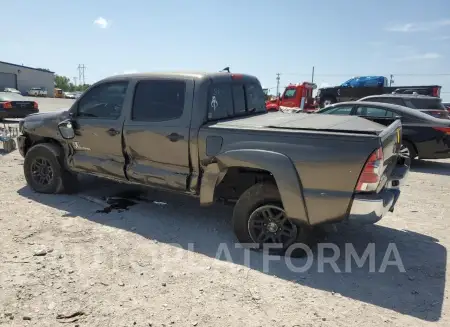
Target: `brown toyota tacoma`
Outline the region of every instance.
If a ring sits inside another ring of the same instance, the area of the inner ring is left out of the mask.
[[[387,127],[358,117],[344,116],[273,113],[266,112],[263,90],[258,79],[252,76],[224,72],[208,74],[171,73],[163,74],[133,74],[110,77],[94,84],[66,111],[30,115],[20,123],[19,149],[25,158],[24,173],[29,186],[38,193],[57,193],[73,191],[77,181],[77,173],[85,173],[124,182],[172,190],[197,196],[201,205],[209,205],[219,199],[234,203],[233,228],[240,242],[257,244],[261,249],[264,244],[281,244],[277,252],[284,252],[291,244],[308,241],[312,227],[328,223],[346,221],[374,223],[394,208],[400,194],[400,186],[409,170],[407,160],[398,155],[401,142],[401,123],[397,120]]]

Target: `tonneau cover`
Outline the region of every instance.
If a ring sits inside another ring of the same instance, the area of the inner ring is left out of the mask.
[[[374,134],[379,134],[386,128],[385,126],[357,116],[344,116],[323,114],[289,113],[269,113],[250,117],[236,118],[231,120],[218,122],[210,127],[227,128],[269,128],[301,130],[316,130],[342,132],[350,132]]]

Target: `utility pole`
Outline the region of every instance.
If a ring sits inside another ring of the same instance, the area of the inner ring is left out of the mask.
[[[392,83],[394,83],[393,77],[395,76],[392,74],[390,76],[389,86],[392,86]]]
[[[314,72],[315,68],[313,65],[312,70],[312,78],[311,83],[314,83]]]
[[[277,81],[276,94],[277,98],[279,95],[279,91],[280,77],[280,73],[275,74],[277,75],[276,79]]]
[[[79,77],[79,83],[83,85],[85,85],[85,72],[86,66],[84,64],[80,64],[78,65]]]

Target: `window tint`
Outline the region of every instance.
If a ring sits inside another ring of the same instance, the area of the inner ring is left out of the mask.
[[[408,99],[408,101],[412,106],[411,105],[412,108],[421,109],[445,109],[445,108],[442,104],[442,100],[438,99],[439,98],[434,99],[424,98],[410,98],[412,99]]]
[[[264,111],[266,111],[265,101],[265,97],[264,93],[259,85],[253,84],[247,84],[246,86],[247,108],[249,110],[253,109],[257,112]]]
[[[235,85],[231,88],[233,88],[234,113],[241,113],[246,111],[246,106],[245,95],[244,86],[242,85]]]
[[[113,82],[99,85],[87,92],[80,100],[78,107],[78,116],[83,117],[101,118],[110,119],[116,119],[120,117],[123,104],[126,92],[128,86],[128,82]]]
[[[346,107],[342,107],[332,108],[323,112],[323,113],[337,115],[350,115],[353,107],[349,106],[344,106]]]
[[[287,99],[294,98],[296,94],[296,89],[287,89],[284,94],[283,97],[285,99]]]
[[[356,113],[356,115],[360,116],[377,117],[383,117],[390,118],[394,117],[394,113],[385,109],[373,107],[369,107],[363,106],[365,107],[358,107]]]
[[[185,81],[154,80],[144,80],[139,82],[136,87],[133,101],[132,114],[132,120],[139,121],[164,121],[180,118],[183,112],[185,97]]]
[[[225,118],[233,115],[233,101],[231,84],[221,83],[223,84],[215,84],[210,87],[208,97],[208,119],[212,119],[210,120]]]

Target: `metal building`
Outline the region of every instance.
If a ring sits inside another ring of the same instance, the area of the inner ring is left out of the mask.
[[[0,93],[6,87],[18,89],[24,96],[31,87],[42,87],[47,89],[47,97],[54,97],[54,72],[44,70],[0,61]]]

